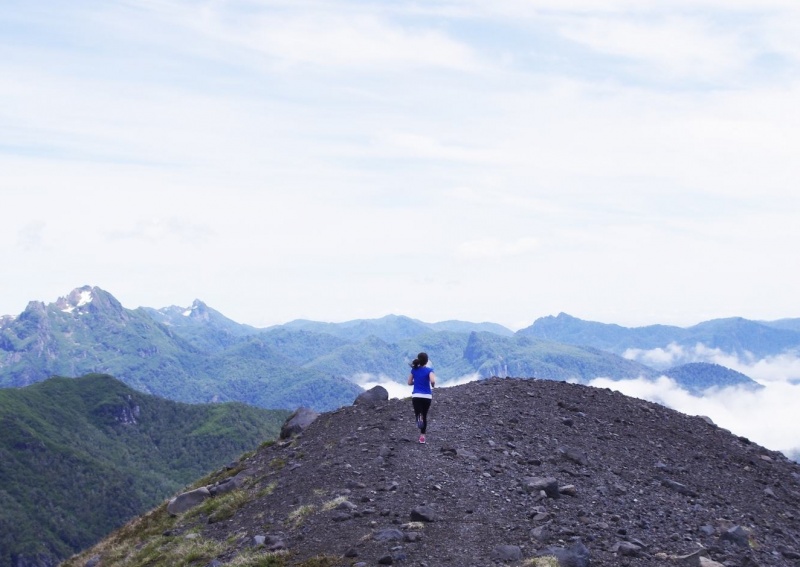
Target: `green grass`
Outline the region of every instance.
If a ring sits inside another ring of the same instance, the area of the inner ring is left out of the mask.
[[[287,518],[288,522],[292,523],[295,528],[300,526],[306,518],[310,515],[315,511],[315,506],[308,504],[307,505],[303,505],[290,512]]]
[[[217,497],[208,498],[200,505],[190,510],[186,514],[186,518],[193,518],[202,515],[208,516],[209,520],[213,522],[223,521],[233,516],[238,509],[251,500],[250,496],[246,491],[239,489]]]
[[[522,565],[524,567],[559,567],[559,562],[557,558],[553,556],[542,556],[544,557],[531,558],[524,561]]]
[[[348,500],[345,496],[341,496],[334,499],[324,503],[322,506],[322,511],[328,511],[332,510],[341,504],[348,501]]]
[[[277,487],[277,482],[272,482],[260,490],[256,494],[256,498],[262,498],[266,496],[270,495],[274,492]]]
[[[235,567],[285,567],[287,564],[288,552],[282,551],[264,553],[256,550],[247,550],[238,555],[231,561],[225,565]]]

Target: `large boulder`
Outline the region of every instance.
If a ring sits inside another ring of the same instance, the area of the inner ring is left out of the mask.
[[[308,427],[320,414],[311,409],[306,407],[300,407],[291,414],[284,423],[281,429],[280,435],[280,439],[287,439],[300,433]]]
[[[206,499],[211,497],[211,494],[208,488],[204,487],[183,493],[168,502],[167,511],[170,515],[175,516],[191,509],[205,501]]]
[[[372,405],[386,401],[390,398],[388,392],[383,386],[376,386],[364,392],[357,396],[353,404],[354,405]]]

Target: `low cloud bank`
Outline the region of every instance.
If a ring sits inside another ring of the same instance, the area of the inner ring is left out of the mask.
[[[705,362],[718,364],[742,373],[763,384],[770,382],[800,381],[800,357],[797,353],[789,352],[774,356],[757,359],[751,355],[741,358],[735,354],[727,353],[720,349],[710,348],[701,343],[697,343],[694,347],[686,347],[673,343],[665,347],[648,350],[638,349],[627,349],[622,356],[660,370],[683,364],[694,362]]]
[[[376,375],[365,373],[356,374],[351,380],[366,390],[376,386],[383,386],[388,392],[390,398],[403,398],[411,396],[412,388],[405,383],[398,382],[385,375]],[[446,388],[464,384],[478,380],[480,376],[478,373],[475,373],[448,380],[437,379],[437,383],[436,388]]]
[[[800,449],[800,420],[796,419],[800,404],[800,385],[778,380],[764,383],[764,388],[754,391],[741,387],[713,388],[708,390],[701,396],[693,396],[669,378],[663,376],[655,380],[640,379],[616,381],[606,378],[598,378],[590,382],[591,386],[609,388],[630,396],[655,402],[689,415],[699,415],[708,416],[719,426],[770,449],[792,454]]]

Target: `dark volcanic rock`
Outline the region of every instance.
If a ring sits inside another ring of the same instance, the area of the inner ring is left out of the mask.
[[[386,402],[389,398],[388,392],[383,386],[374,386],[374,387],[358,395],[354,401],[354,405],[373,405],[377,403]]]
[[[191,533],[220,543],[228,550],[215,557],[226,564],[253,549],[250,543],[257,534],[276,533],[286,548],[286,565],[325,564],[318,558],[337,558],[343,566],[389,564],[432,567],[495,566],[501,563],[519,567],[537,557],[556,557],[561,567],[661,567],[665,565],[796,566],[800,552],[800,465],[700,419],[605,389],[541,380],[493,379],[435,391],[426,444],[419,444],[410,401],[393,399],[376,405],[354,405],[321,415],[296,438],[261,448],[239,464],[252,473],[240,489],[221,498],[245,494],[250,500],[239,505],[228,519],[210,524],[202,514],[185,513],[173,519],[168,529],[175,534]],[[82,560],[104,552],[100,548],[87,551]],[[565,416],[575,420],[569,428],[563,424]],[[78,558],[67,567],[83,567]]]
[[[281,439],[286,439],[292,436],[300,433],[308,427],[320,414],[309,408],[301,407],[291,414],[284,423],[281,429],[280,436]]]

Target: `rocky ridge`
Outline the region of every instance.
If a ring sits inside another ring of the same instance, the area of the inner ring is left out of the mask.
[[[374,400],[322,414],[297,436],[262,447],[195,485],[208,491],[193,508],[170,515],[165,504],[68,562],[66,566],[159,565],[346,566],[411,565],[420,567],[518,565],[604,566],[723,565],[730,567],[800,565],[800,465],[701,419],[609,390],[552,381],[497,378],[435,391],[427,444],[419,444],[409,400]],[[232,487],[231,477],[237,486],[211,497],[214,486]]]

